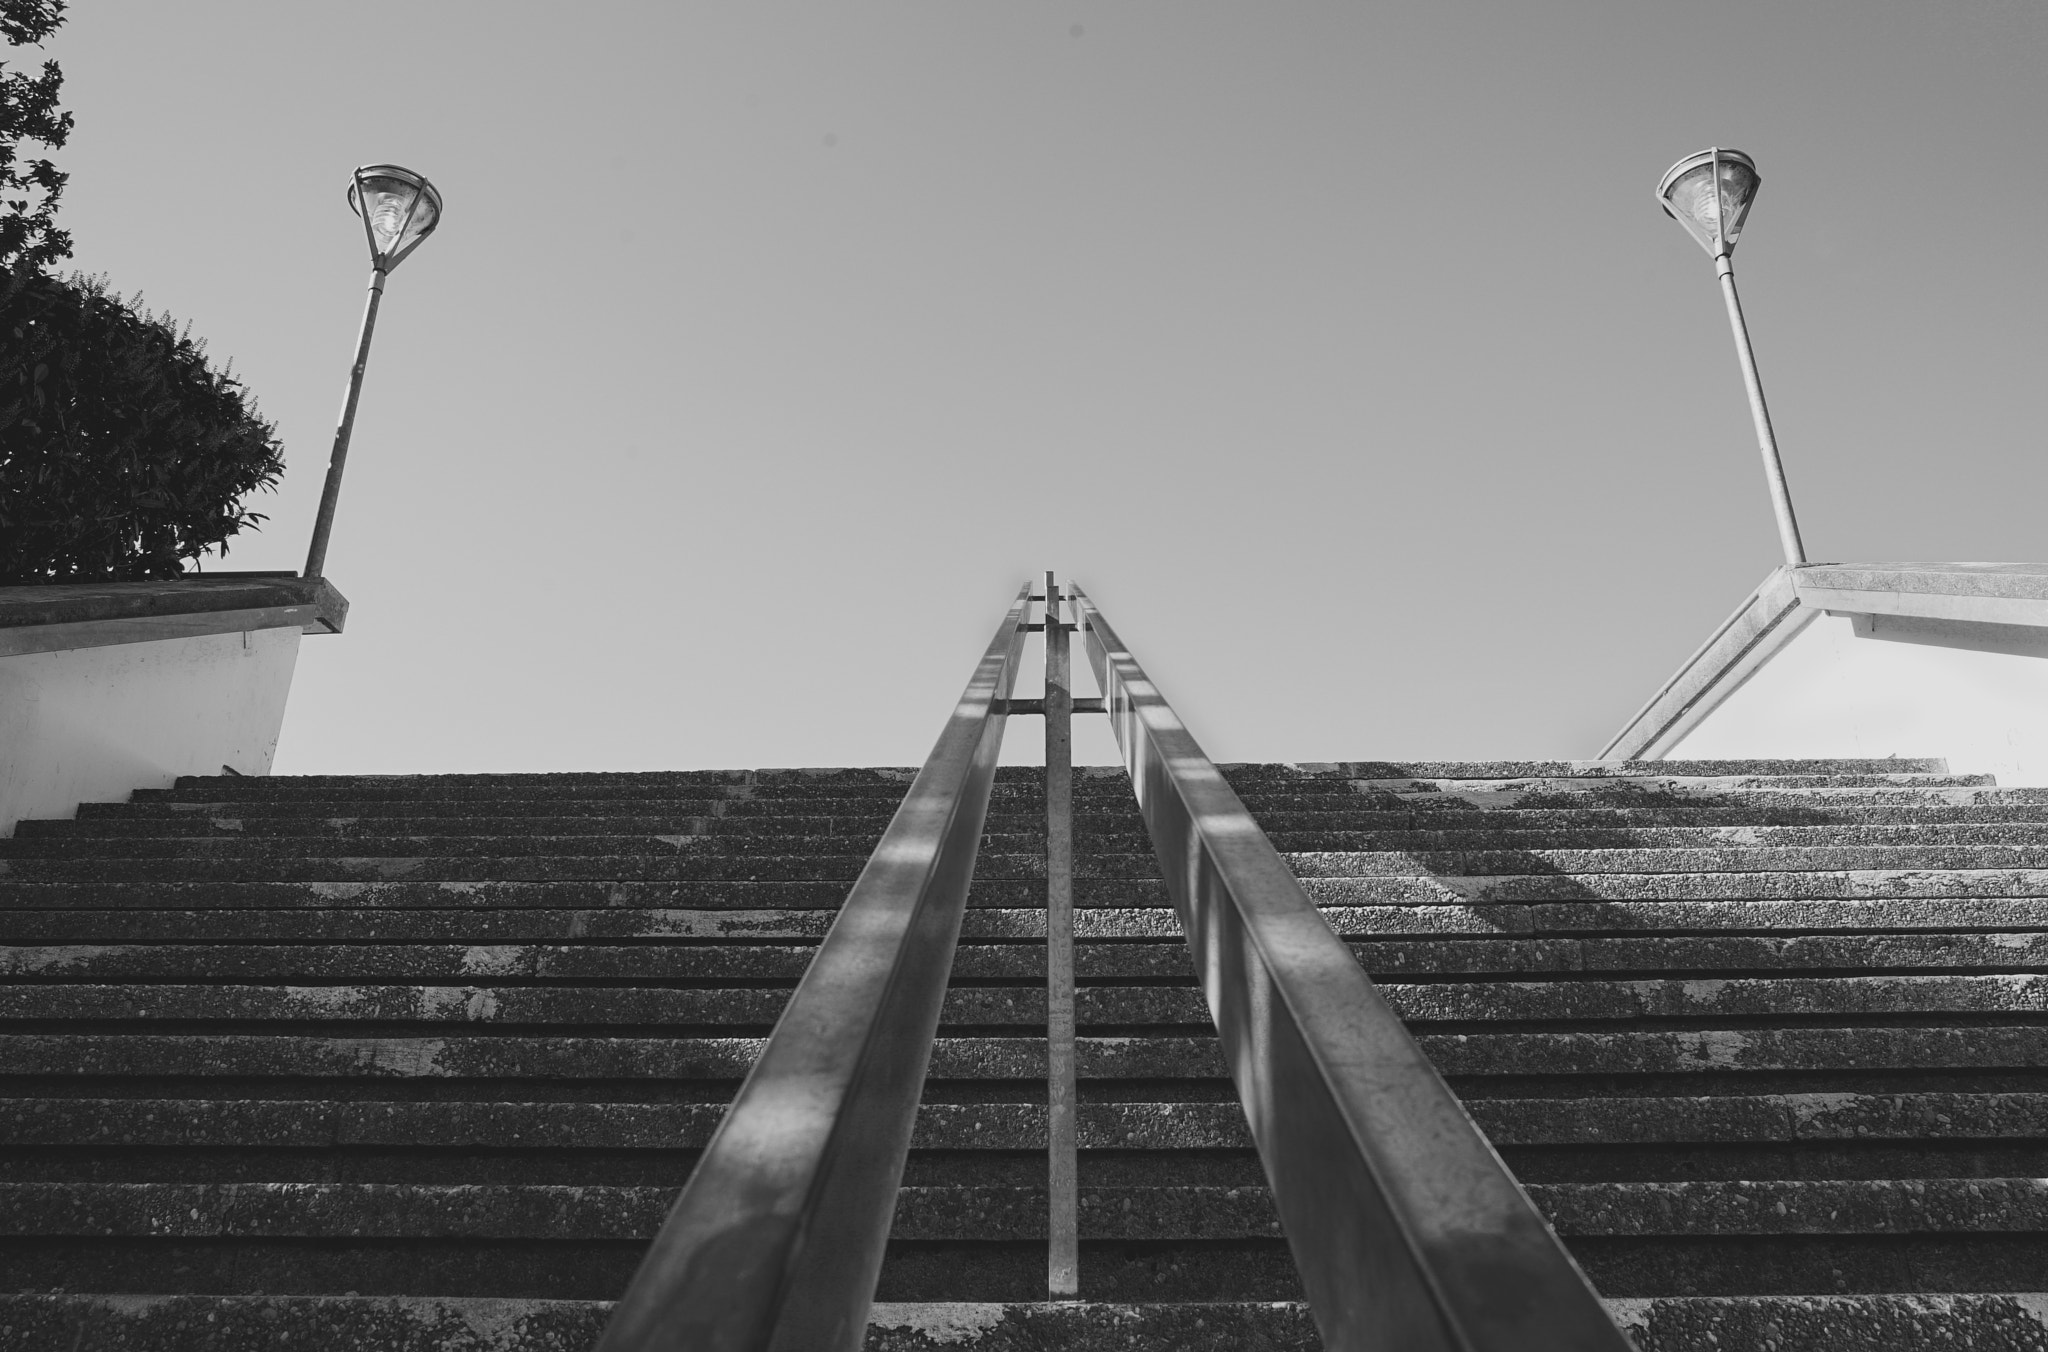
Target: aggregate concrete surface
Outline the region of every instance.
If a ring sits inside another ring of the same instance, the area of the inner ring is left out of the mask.
[[[915,772],[888,770],[201,779],[23,828],[0,854],[0,1287],[0,1347],[515,1351],[588,1347]],[[2048,1063],[2048,790],[2008,790],[1928,760],[1883,762],[1347,763],[1224,767],[1231,782],[1645,1352],[1967,1347],[2048,1352]],[[1075,786],[1083,1300],[1045,1303],[1043,806],[1038,771],[1000,772],[868,1337],[871,1352],[1314,1348],[1320,1345],[1142,824],[1121,772],[1084,771]]]

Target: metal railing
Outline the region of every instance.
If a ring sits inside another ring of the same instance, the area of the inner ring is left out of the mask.
[[[862,1343],[980,842],[1032,597],[1028,584],[1014,601],[961,698],[609,1322],[599,1352],[689,1348],[694,1352],[853,1352]]]
[[[1622,1352],[1630,1347],[1573,1260],[1250,815],[1089,598],[1071,588],[1080,631],[1201,981],[1323,1343],[1332,1352]]]

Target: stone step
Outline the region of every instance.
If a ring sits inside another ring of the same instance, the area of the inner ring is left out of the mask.
[[[1557,798],[1556,806],[1571,806],[1572,800],[1625,802],[1675,791],[1689,791],[1741,795],[1757,791],[1802,790],[1820,792],[1845,790],[1995,788],[1995,778],[1980,774],[1806,774],[1794,773],[1718,776],[1701,776],[1673,772],[1631,777],[1552,775],[1484,777],[1433,776],[1429,777],[1346,775],[1259,778],[1231,777],[1232,786],[1248,801],[1263,793],[1311,794],[1459,794],[1502,800],[1531,794]]]
[[[319,829],[246,831],[211,818],[180,831],[33,831],[0,841],[0,858],[314,858],[344,855],[518,856],[681,852],[741,856],[839,855],[873,848],[882,824],[802,818],[811,833],[740,829],[713,817],[646,825],[646,829],[627,833],[573,829],[564,833],[521,833],[518,822],[471,820],[467,830],[388,835],[385,823],[319,823]],[[1963,822],[1911,824],[1560,827],[1534,830],[1496,821],[1478,828],[1281,830],[1267,825],[1272,844],[1283,853],[1723,849],[1986,846],[2037,849],[2048,845],[2048,822]],[[1151,844],[1138,823],[1099,821],[1076,831],[1076,847],[1100,854],[1147,855]],[[1043,822],[1013,818],[990,825],[980,847],[994,854],[1038,853],[1044,849]],[[592,819],[569,826],[617,826],[615,819]],[[561,823],[535,818],[533,825],[552,829]],[[759,824],[778,828],[792,823],[773,821]]]
[[[1282,855],[1299,877],[1315,878],[1425,875],[1453,877],[1633,873],[1789,873],[1848,870],[2048,869],[2048,847],[1973,845],[1969,846],[1873,846],[1753,848],[1734,846],[1712,849],[1682,848],[1344,852],[1295,852]],[[27,868],[30,861],[17,861],[16,868]]]
[[[373,1348],[380,1352],[561,1352],[593,1346],[612,1307],[608,1301],[444,1297],[0,1294],[0,1343],[24,1349],[147,1348],[165,1352],[272,1352],[281,1345],[321,1352]],[[1624,1298],[1607,1304],[1641,1352],[1780,1352],[1825,1348],[1832,1352],[1929,1352],[1959,1348],[2029,1352],[2048,1344],[2048,1294],[2035,1293]],[[1039,1352],[1054,1347],[1086,1352],[1313,1352],[1321,1346],[1306,1306],[1296,1302],[1069,1302],[878,1303],[871,1314],[865,1352],[938,1352],[970,1345],[975,1352]]]
[[[570,945],[379,943],[350,945],[162,944],[23,946],[0,949],[0,975],[18,982],[372,982],[668,980],[673,981],[796,981],[816,950],[805,943],[745,943],[743,934],[719,934],[733,942],[679,945],[581,943]],[[2007,973],[2048,971],[2048,932],[1574,939],[1492,939],[1479,937],[1351,945],[1364,968],[1375,977],[1688,971],[1743,972],[1820,972],[1862,969],[1951,969]],[[1076,950],[1080,980],[1191,981],[1195,969],[1176,933],[1166,943],[1082,942]],[[1039,944],[980,944],[969,941],[956,951],[953,980],[1039,980],[1045,976],[1045,950]]]
[[[753,790],[826,785],[893,787],[901,794],[917,774],[917,767],[797,767],[713,770],[434,773],[240,776],[180,776],[179,786],[210,784],[234,794],[283,788],[327,785],[344,787],[418,784],[448,786],[530,785],[553,789],[601,784],[671,784],[721,786]],[[1032,789],[1043,785],[1043,768],[1030,766],[1004,766],[995,771],[994,784],[998,791]],[[1092,785],[1129,782],[1121,765],[1075,766],[1076,783]],[[1793,766],[1824,766],[1833,762],[1793,761],[1770,764]],[[1906,761],[1867,761],[1859,766],[1907,766]],[[1933,760],[1911,764],[1937,765]]]
[[[298,1033],[20,1033],[0,1040],[0,1075],[60,1082],[77,1078],[304,1080],[734,1081],[745,1075],[764,1040],[751,1036],[593,1036],[476,1032],[455,1026],[433,1035],[309,1035]],[[2048,1064],[2048,1037],[2038,1022],[1976,1020],[1966,1025],[1888,1025],[1422,1033],[1418,1041],[1442,1075],[1476,1081],[1507,1077],[1529,1080],[1792,1073],[1848,1078],[1926,1071],[2005,1071],[2021,1073],[2030,1087]],[[1140,1037],[1081,1037],[1076,1044],[1079,1074],[1088,1080],[1222,1080],[1227,1075],[1214,1036],[1159,1035]],[[1030,1037],[942,1036],[934,1044],[930,1074],[934,1081],[1039,1080],[1044,1076],[1043,1040]]]
[[[1672,781],[1653,791],[1616,785],[1593,789],[1486,788],[1469,786],[1447,790],[1419,782],[1396,790],[1343,782],[1291,785],[1284,789],[1248,787],[1239,795],[1256,817],[1279,811],[1326,812],[1382,811],[1450,814],[1653,810],[1822,811],[1874,809],[2026,807],[2048,802],[2048,788],[2005,788],[1989,785],[1750,788],[1735,791],[1726,781]]]
[[[34,906],[8,911],[6,933],[20,945],[111,945],[194,942],[490,945],[645,940],[813,940],[823,936],[836,916],[835,899],[804,908],[746,907],[731,897],[680,896],[727,905],[664,907],[656,897],[631,905],[582,909],[535,904],[489,907],[471,893],[445,898],[471,908],[414,901],[401,910],[341,902],[272,909],[261,895],[205,910],[124,906],[61,906],[64,885],[35,885]],[[2011,967],[2030,969],[2031,932],[2048,928],[2048,897],[1598,901],[1538,903],[1325,905],[1321,913],[1339,934],[1359,939],[1442,938],[1462,944],[1507,936],[1755,937],[1768,945],[1789,944],[1803,937],[1879,932],[1922,937],[1995,932],[2014,947]],[[1076,913],[1077,935],[1089,940],[1181,940],[1181,927],[1156,884],[1131,883],[1084,899]],[[1043,909],[1000,905],[1007,893],[973,897],[961,932],[966,940],[1043,938]],[[1676,946],[1671,951],[1719,964],[1713,949]],[[1368,969],[1398,971],[1405,960],[1374,957]],[[1740,961],[1769,965],[1766,947]],[[1910,965],[1904,946],[1887,966]],[[1126,888],[1146,905],[1120,905]],[[1797,949],[1787,949],[1781,966],[1801,961]],[[1593,966],[1610,960],[1597,954],[1581,960]],[[161,900],[200,899],[181,894]]]
[[[287,799],[274,802],[202,803],[154,800],[80,805],[77,818],[52,824],[64,829],[93,829],[121,823],[153,823],[168,829],[214,819],[273,825],[279,830],[310,829],[310,824],[330,821],[416,823],[421,830],[441,829],[436,823],[535,819],[577,824],[592,820],[649,818],[672,819],[706,818],[738,828],[757,829],[774,822],[831,819],[871,823],[878,829],[893,818],[902,798],[875,796],[869,798],[776,800],[743,799],[503,800],[431,800],[423,802],[351,802]],[[1077,795],[1076,814],[1078,820],[1141,820],[1126,795]],[[1044,822],[1043,798],[1035,794],[1003,797],[992,801],[988,819]]]
[[[16,839],[170,839],[190,837],[276,838],[375,838],[394,834],[392,827],[402,825],[404,838],[442,836],[518,838],[571,836],[652,837],[685,834],[740,838],[879,838],[894,810],[870,814],[714,815],[708,813],[531,815],[486,814],[421,816],[406,814],[336,816],[249,816],[223,813],[110,816],[83,816],[76,820],[31,820],[18,823]],[[1073,823],[1076,836],[1143,837],[1143,821],[1133,812],[1075,814]],[[985,836],[1044,837],[1044,812],[993,813],[986,819]]]
[[[284,1183],[0,1183],[0,1237],[86,1236],[161,1240],[239,1238],[650,1240],[676,1196],[674,1187]],[[1084,1227],[1094,1220],[1092,1237],[1133,1239],[1273,1237],[1274,1221],[1262,1189],[1173,1188],[1169,1189],[1094,1189],[1084,1200]],[[902,1188],[892,1236],[902,1240],[977,1240],[996,1233],[1019,1239],[1044,1239],[1045,1194],[1038,1188]]]
[[[7,917],[7,934],[22,942],[77,944],[200,941],[338,943],[458,943],[463,946],[560,941],[661,940],[818,940],[837,917],[831,909],[656,908],[646,907],[582,910],[527,908],[461,910],[420,908],[394,911],[357,907],[278,910],[229,908],[201,911],[140,909],[15,911]],[[1077,930],[1084,938],[1179,939],[1181,932],[1172,910],[1157,905],[1147,908],[1094,908],[1077,911]],[[965,939],[1043,939],[1044,909],[989,906],[968,910],[962,928]],[[1411,908],[1388,910],[1388,925]]]
[[[869,805],[817,802],[789,812],[752,802],[716,804],[700,801],[631,805],[621,811],[602,804],[574,804],[564,808],[474,811],[461,804],[370,804],[352,810],[299,811],[247,805],[83,804],[76,819],[30,819],[17,824],[20,836],[106,836],[375,834],[378,825],[404,824],[406,834],[671,834],[687,828],[706,833],[825,834],[861,826],[878,834],[894,814],[895,805],[881,800]],[[2043,801],[2015,803],[1703,803],[1626,806],[1520,807],[1448,801],[1387,803],[1365,797],[1293,799],[1258,806],[1257,821],[1270,832],[1499,829],[1516,831],[1669,826],[1896,826],[2048,822],[2048,793]],[[1143,832],[1142,820],[1135,811],[1103,799],[1081,800],[1073,818],[1078,835]],[[994,834],[1043,832],[1044,814],[1035,803],[989,813],[987,830]]]
[[[1908,867],[1716,872],[1581,872],[1454,875],[1414,872],[1359,876],[1304,876],[1303,890],[1321,906],[1372,904],[1545,903],[1578,901],[1839,900],[1935,898],[2021,899],[2048,895],[2048,870],[2028,868],[1949,869]]]
[[[0,858],[0,880],[32,882],[253,882],[413,880],[418,881],[830,881],[848,887],[867,863],[867,855],[748,856],[675,849],[663,854],[550,854],[473,856],[430,852],[424,847],[412,854],[343,854],[309,857],[297,852],[270,858],[254,852],[213,857],[63,858]],[[1157,878],[1157,864],[1150,854],[1076,856],[1076,876],[1109,878]],[[1028,879],[1044,877],[1043,854],[984,854],[979,857],[978,879]]]
[[[132,802],[242,803],[324,800],[342,802],[385,802],[470,800],[480,802],[515,800],[542,802],[604,799],[723,798],[736,801],[797,802],[812,799],[901,800],[910,782],[886,779],[790,780],[721,787],[664,781],[658,777],[622,778],[595,776],[580,784],[549,782],[545,776],[507,776],[460,783],[461,777],[251,777],[229,779],[183,778],[171,789],[136,789]],[[1128,796],[1128,780],[1119,768],[1114,774],[1078,774],[1074,784],[1076,798]],[[991,794],[993,803],[1042,801],[1042,779],[998,779]]]
[[[1251,781],[1410,777],[1490,780],[1550,777],[1633,780],[1673,776],[1728,778],[1768,775],[1843,776],[1879,774],[1947,774],[1947,762],[1940,758],[1816,758],[1810,759],[1443,761],[1238,762],[1220,764],[1218,768],[1233,785]]]
[[[1641,1352],[1691,1352],[1704,1348],[1720,1352],[1793,1352],[1797,1349],[1826,1349],[1830,1352],[1938,1352],[1966,1349],[2032,1352],[2048,1346],[2048,1293],[2026,1291],[1990,1294],[1822,1294],[1633,1298],[1609,1299],[1608,1308]]]
[[[900,800],[910,780],[865,770],[852,777],[762,779],[751,783],[677,778],[668,774],[567,776],[503,775],[185,777],[169,790],[136,790],[135,800],[226,803],[319,798],[354,801],[629,798],[654,796],[786,800],[820,797],[853,798],[891,795]],[[1542,792],[1649,793],[1695,788],[1728,793],[1781,789],[1996,788],[1993,776],[1929,771],[1853,771],[1838,773],[1797,769],[1801,762],[1780,763],[1785,768],[1738,774],[1690,773],[1692,767],[1669,762],[1644,774],[1616,775],[1536,764],[1520,774],[1462,773],[1454,763],[1436,767],[1447,773],[1402,774],[1396,766],[1358,766],[1346,771],[1312,775],[1247,773],[1243,766],[1226,769],[1226,778],[1242,794],[1267,792],[1502,793]],[[1128,793],[1128,781],[1120,767],[1077,767],[1076,796]],[[1027,776],[997,778],[993,799],[1037,797],[1041,792],[1042,772],[1032,769]]]
[[[1267,828],[1271,842],[1283,854],[1341,852],[1636,851],[1815,848],[1968,847],[2038,848],[2048,844],[2048,822],[1960,822],[1919,824],[1562,827],[1530,830],[1506,823],[1471,829],[1290,831]],[[1105,832],[1106,848],[1114,848],[1127,837]]]
[[[792,988],[786,983],[771,987],[682,988],[604,985],[115,985],[19,984],[0,988],[0,1023],[35,1022],[373,1023],[521,1027],[767,1027],[779,1016]],[[1509,981],[1380,983],[1379,992],[1396,1014],[1412,1024],[1756,1019],[1845,1020],[1904,1015],[2048,1015],[2048,976],[2026,974],[1886,975],[1850,977]],[[1208,1026],[1210,1018],[1202,993],[1191,985],[1079,987],[1075,1015],[1081,1026]],[[1037,985],[955,986],[944,997],[942,1025],[1038,1025],[1045,1023],[1045,991]]]
[[[2048,1178],[1965,1178],[1886,1180],[1753,1180],[1662,1183],[1530,1184],[1526,1190],[1562,1236],[1873,1235],[2048,1232]]]
[[[1807,805],[1784,804],[1538,807],[1508,807],[1465,804],[1461,799],[1446,803],[1384,805],[1360,798],[1355,805],[1260,806],[1255,813],[1259,824],[1270,833],[1494,830],[1524,832],[1589,829],[1633,829],[1649,827],[1758,827],[1985,825],[2000,823],[2048,823],[2048,802],[1988,805],[1859,803]],[[727,818],[722,821],[776,820]]]
[[[278,1238],[650,1240],[675,1199],[674,1187],[346,1183],[0,1183],[0,1237],[82,1236],[151,1239]],[[1762,1180],[1527,1185],[1532,1200],[1563,1236],[1891,1235],[2048,1232],[2048,1178],[1936,1178],[1932,1179]],[[1079,1191],[1081,1236],[1095,1240],[1164,1241],[1283,1238],[1268,1192],[1262,1186],[1083,1187]],[[906,1187],[900,1190],[891,1238],[901,1241],[1043,1240],[1046,1200],[1042,1187]]]
[[[726,1111],[724,1103],[395,1101],[310,1099],[70,1098],[0,1099],[0,1151],[26,1147],[317,1150],[399,1147],[429,1152],[452,1149],[686,1151],[706,1145]],[[1911,1092],[1754,1094],[1613,1098],[1471,1098],[1467,1107],[1496,1147],[1582,1145],[2019,1141],[2048,1144],[2048,1093]],[[1250,1150],[1252,1144],[1242,1110],[1235,1102],[1084,1102],[1077,1110],[1078,1139],[1084,1151]],[[921,1151],[1033,1151],[1045,1148],[1044,1106],[1017,1102],[927,1103],[920,1106],[911,1148]]]
[[[259,882],[392,880],[441,881],[829,881],[850,884],[865,862],[865,855],[722,855],[690,849],[665,853],[465,856],[426,846],[414,853],[262,856],[205,850],[214,857],[100,858],[0,858],[0,880],[26,882]],[[1435,878],[1469,896],[1474,880],[1513,877],[1538,879],[1532,886],[1558,888],[1562,878],[1590,875],[1776,874],[1781,880],[1752,886],[1797,887],[1785,877],[1823,872],[2048,871],[2048,847],[1961,845],[1753,848],[1479,851],[1297,852],[1284,857],[1302,878]],[[1079,878],[1154,878],[1158,872],[1151,854],[1078,854],[1075,866]],[[1044,876],[1042,854],[983,854],[979,878],[1028,879]]]
[[[691,830],[668,835],[577,835],[542,837],[503,835],[338,836],[334,837],[249,835],[116,837],[34,835],[0,841],[0,864],[83,859],[98,862],[141,860],[227,862],[316,861],[333,858],[389,858],[474,859],[498,862],[534,857],[711,858],[830,861],[835,867],[852,858],[864,863],[881,833],[827,836],[773,836]],[[1044,838],[1041,834],[984,836],[980,848],[993,860],[1043,856]],[[1150,856],[1144,839],[1118,833],[1097,851],[1143,858]]]
[[[101,910],[282,908],[375,910],[393,915],[420,908],[489,911],[523,908],[694,909],[782,911],[796,909],[838,910],[850,885],[841,879],[696,879],[669,882],[601,879],[392,881],[305,880],[265,882],[221,881],[164,881],[147,878],[48,882],[0,880],[0,912],[11,918],[25,911],[56,908]],[[1076,881],[1077,907],[1168,906],[1164,884],[1154,878],[1092,878]],[[983,877],[970,886],[968,908],[1044,906],[1043,879]]]
[[[1724,813],[1746,821],[1751,814],[1821,815],[1896,812],[2024,812],[2048,804],[2048,789],[1976,787],[1753,790],[1738,792],[1706,783],[1651,792],[1621,789],[1547,794],[1499,789],[1447,792],[1432,789],[1396,792],[1324,785],[1311,791],[1250,790],[1243,796],[1261,821],[1276,812],[1397,819],[1405,815],[1427,822],[1441,817],[1542,822],[1555,817],[1604,821],[1635,814]],[[860,797],[753,798],[664,796],[393,799],[342,799],[293,796],[227,801],[138,796],[127,802],[81,804],[77,821],[166,821],[219,817],[255,822],[338,819],[421,821],[505,817],[705,816],[733,822],[823,816],[887,822],[901,802],[900,794],[871,794]],[[1076,793],[1076,812],[1083,817],[1135,815],[1127,791]],[[1035,791],[995,796],[989,809],[992,817],[1042,818],[1042,797]]]

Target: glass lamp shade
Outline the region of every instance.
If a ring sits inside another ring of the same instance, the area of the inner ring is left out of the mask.
[[[388,272],[413,251],[438,226],[442,213],[442,199],[437,189],[422,175],[393,164],[362,166],[355,171],[347,194],[350,206],[362,220],[375,267]]]
[[[1686,228],[1709,254],[1717,257],[1733,251],[1760,183],[1753,159],[1742,151],[1714,148],[1684,158],[1667,170],[1657,186],[1657,197],[1664,210]]]

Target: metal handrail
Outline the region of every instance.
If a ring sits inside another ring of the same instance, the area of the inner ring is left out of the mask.
[[[1225,781],[1095,606],[1077,587],[1071,589],[1086,649],[1184,931],[1324,1345],[1333,1352],[1625,1352],[1630,1346],[1571,1257]]]
[[[610,1319],[598,1352],[688,1348],[695,1352],[854,1352],[862,1343],[982,833],[1006,719],[1003,709],[1016,675],[1032,591],[1028,584],[1019,594],[734,1101]]]

